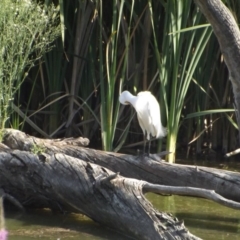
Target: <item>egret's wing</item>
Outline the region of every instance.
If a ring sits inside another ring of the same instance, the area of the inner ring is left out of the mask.
[[[153,128],[151,131],[152,136],[154,136],[157,138],[161,138],[167,135],[167,130],[166,128],[162,126],[161,119],[160,106],[158,102],[154,96],[153,95],[151,99],[149,102],[149,115],[151,120],[151,124]]]
[[[140,94],[139,96],[138,94],[138,98],[136,106],[136,110],[139,124],[145,136],[146,132],[147,134],[147,136],[146,136],[148,140],[150,139],[149,122],[149,114],[147,105],[146,96]]]
[[[149,125],[149,130],[152,136],[154,137],[158,135],[158,130],[160,126],[160,112],[158,103],[154,97],[150,98],[147,105],[148,109]]]

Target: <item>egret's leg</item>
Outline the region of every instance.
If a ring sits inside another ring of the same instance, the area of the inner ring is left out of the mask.
[[[144,134],[144,141],[143,152],[143,156],[145,154],[146,142],[146,136]]]
[[[150,154],[150,150],[151,140],[151,136],[149,141],[148,139],[149,144],[148,149],[148,157]]]

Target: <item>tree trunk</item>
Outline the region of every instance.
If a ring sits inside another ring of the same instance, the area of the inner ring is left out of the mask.
[[[239,130],[239,137],[240,135],[240,118],[239,114],[240,110],[240,69],[239,65],[240,61],[240,31],[238,26],[234,18],[228,8],[223,4],[221,0],[194,0],[199,7],[201,11],[205,16],[212,26],[215,34],[217,38],[220,45],[221,51],[224,57],[224,60],[227,66],[229,73],[229,77],[232,83],[234,96],[237,121]],[[240,142],[240,136],[239,139]]]

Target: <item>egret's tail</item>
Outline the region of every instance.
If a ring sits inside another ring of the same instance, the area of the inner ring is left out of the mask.
[[[162,126],[157,136],[157,138],[162,138],[166,136],[168,132],[168,129]]]

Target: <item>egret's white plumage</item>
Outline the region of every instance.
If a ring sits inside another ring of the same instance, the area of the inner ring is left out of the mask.
[[[167,134],[167,128],[163,127],[161,122],[160,107],[158,102],[154,96],[148,91],[139,92],[136,96],[132,95],[129,91],[126,91],[122,92],[119,98],[120,103],[121,103],[125,105],[130,104],[135,108],[137,115],[138,121],[143,132],[144,136],[146,136],[147,140],[150,140],[151,137],[162,138],[166,136]]]

